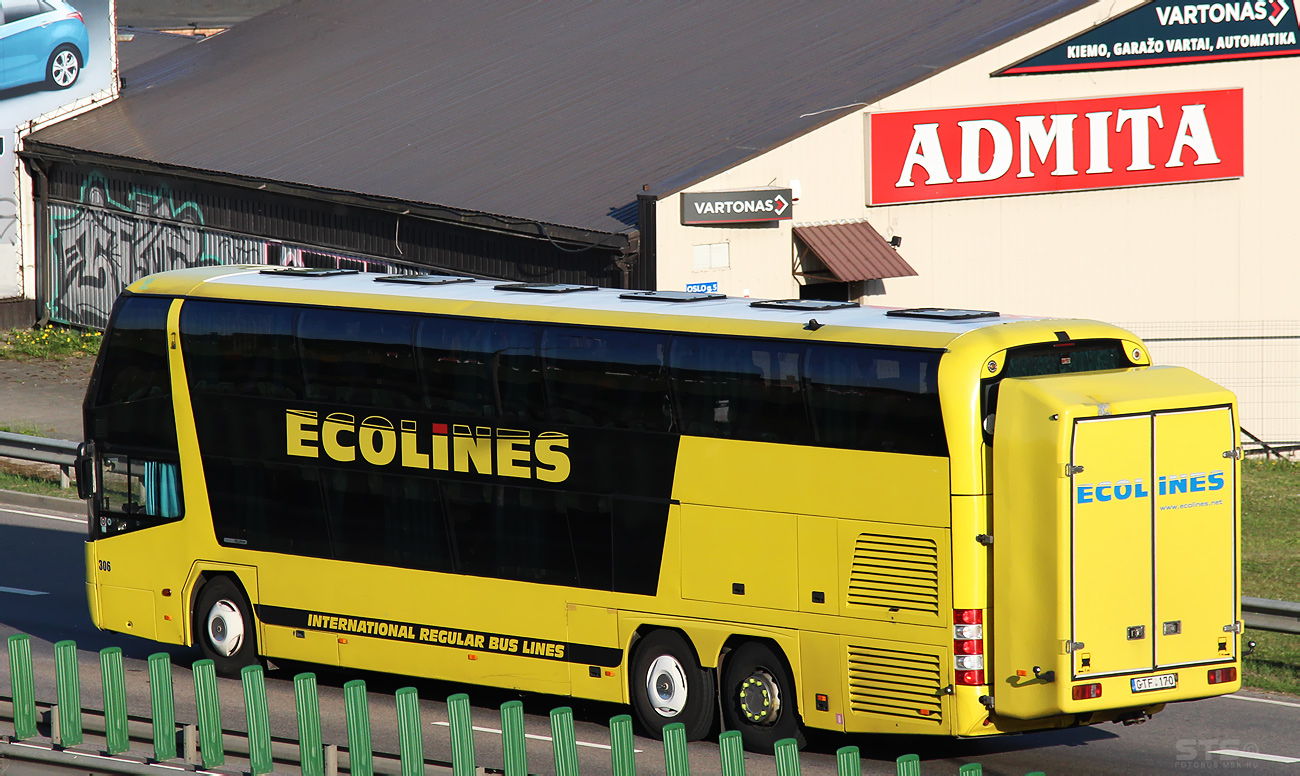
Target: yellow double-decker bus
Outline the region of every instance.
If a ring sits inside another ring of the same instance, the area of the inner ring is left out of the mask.
[[[971,736],[1144,719],[1167,704],[1239,689],[1238,426],[1234,396],[1186,369],[1151,365],[1145,345],[1126,331],[1096,321],[1005,316],[983,310],[871,308],[833,301],[728,299],[718,294],[611,291],[576,285],[500,283],[458,277],[259,267],[211,267],[153,275],[130,286],[116,305],[86,399],[89,605],[97,627],[173,644],[197,644],[223,671],[277,658],[626,703],[651,735],[678,721],[692,738],[739,728],[749,749],[765,749],[806,729]]]

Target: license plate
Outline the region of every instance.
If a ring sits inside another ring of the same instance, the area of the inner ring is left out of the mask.
[[[1131,692],[1136,693],[1157,690],[1177,688],[1177,673],[1166,674],[1144,677],[1139,677],[1131,679]]]

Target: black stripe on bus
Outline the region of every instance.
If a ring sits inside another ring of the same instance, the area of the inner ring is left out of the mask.
[[[256,605],[256,612],[260,620],[267,625],[384,639],[460,649],[467,651],[495,653],[609,668],[619,667],[622,657],[622,649],[494,633],[382,619],[360,617],[266,605]]]

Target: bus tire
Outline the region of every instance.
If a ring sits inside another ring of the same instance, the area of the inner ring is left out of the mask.
[[[745,751],[771,753],[777,741],[788,738],[794,738],[801,749],[805,742],[797,711],[794,687],[784,660],[769,644],[761,642],[745,642],[727,656],[722,671],[722,712],[727,728],[741,731]]]
[[[687,740],[698,740],[706,736],[713,726],[716,703],[716,692],[713,674],[700,666],[692,648],[679,633],[669,630],[654,630],[641,639],[635,648],[629,677],[632,705],[639,721],[652,736],[662,738],[664,726],[678,722],[683,723]]]
[[[202,587],[196,600],[193,616],[194,637],[205,658],[212,659],[217,674],[237,678],[242,667],[258,663],[256,625],[251,607],[238,585],[228,576],[218,575],[213,577]]]

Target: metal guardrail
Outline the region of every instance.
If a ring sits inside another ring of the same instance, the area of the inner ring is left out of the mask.
[[[70,486],[72,468],[76,462],[80,443],[66,440],[39,437],[0,431],[0,456],[22,460],[59,465],[61,473],[61,485],[65,488]]]
[[[69,487],[70,471],[76,461],[80,443],[64,440],[31,436],[0,431],[0,456],[24,460],[54,464],[61,467],[63,487]],[[1243,620],[1246,627],[1261,630],[1300,634],[1300,603],[1250,597],[1242,597]]]
[[[1246,627],[1259,630],[1288,633],[1300,634],[1300,603],[1251,597],[1242,597],[1243,620]]]

